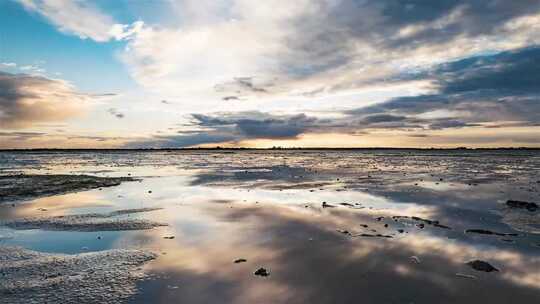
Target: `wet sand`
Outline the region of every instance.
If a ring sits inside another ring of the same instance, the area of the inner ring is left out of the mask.
[[[7,198],[0,206],[0,248],[5,248],[0,259],[12,262],[6,252],[12,250],[32,250],[32,254],[79,258],[81,254],[105,254],[111,250],[138,250],[156,257],[145,262],[127,295],[118,297],[112,290],[111,298],[130,303],[431,303],[476,303],[482,301],[493,303],[534,303],[540,301],[540,212],[533,204],[540,202],[540,151],[420,151],[406,150],[300,151],[218,151],[31,153],[0,153],[0,161],[10,159],[0,166],[0,174],[91,176],[104,180],[122,178],[138,180],[133,182],[117,182],[114,187],[67,188],[57,192],[47,191],[47,181],[38,185],[39,197]],[[15,280],[29,285],[36,275],[23,272]],[[0,287],[12,283],[14,279],[3,271]],[[38,292],[29,289],[19,291],[30,299]],[[77,286],[66,299],[79,293]],[[49,268],[40,275],[48,276]],[[155,223],[148,226],[136,223]]]

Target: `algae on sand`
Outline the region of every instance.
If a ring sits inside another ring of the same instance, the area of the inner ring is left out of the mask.
[[[41,197],[77,191],[87,190],[104,187],[116,186],[125,181],[135,181],[130,177],[100,177],[88,175],[33,175],[20,174],[16,175],[6,175],[0,176],[0,203],[30,199]]]
[[[146,277],[145,273],[141,271],[141,267],[148,261],[155,259],[157,255],[149,251],[137,250],[123,250],[119,249],[73,255],[51,254],[32,251],[19,247],[8,247],[0,246],[0,302],[8,304],[31,303],[122,303],[136,293],[136,283]]]
[[[11,220],[0,223],[0,225],[19,230],[26,230],[39,229],[53,231],[112,231],[135,230],[143,230],[150,229],[161,226],[167,226],[167,224],[141,219],[126,218],[121,216],[137,213],[147,212],[162,209],[160,208],[141,208],[139,209],[125,209],[103,214],[99,213],[93,213],[74,215],[70,215],[50,217],[26,218]]]

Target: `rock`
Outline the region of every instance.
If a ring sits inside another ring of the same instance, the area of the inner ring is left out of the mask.
[[[538,210],[538,208],[540,208],[537,204],[533,202],[529,202],[514,200],[507,200],[506,205],[509,207],[513,208],[526,209],[529,211],[533,212]]]
[[[271,274],[267,271],[268,270],[264,268],[261,268],[257,269],[254,273],[254,275],[259,276],[266,277],[270,275]]]
[[[176,237],[174,236],[166,236],[162,238],[166,239],[173,239]]]
[[[507,236],[518,236],[518,234],[514,233],[502,233],[494,232],[489,230],[479,229],[468,229],[464,231],[467,233],[474,233],[488,235]]]
[[[337,229],[337,231],[343,234],[350,235],[350,232],[347,230]]]
[[[474,269],[478,271],[489,272],[498,272],[499,270],[487,262],[479,260],[472,260],[474,261],[467,262],[466,265],[468,265]]]
[[[243,263],[248,261],[247,260],[242,258],[238,259],[237,259],[233,262],[237,264],[239,263]]]
[[[420,263],[420,259],[416,256],[411,256],[410,258],[412,262],[418,264]]]
[[[354,236],[367,237],[375,237],[388,238],[392,238],[392,236],[391,235],[375,234],[371,234],[361,233],[363,234],[356,235]]]
[[[325,202],[323,202],[322,205],[323,208],[333,208],[336,207]]]

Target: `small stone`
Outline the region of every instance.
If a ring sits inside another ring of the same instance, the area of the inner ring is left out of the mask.
[[[336,207],[325,202],[323,202],[322,205],[323,208],[331,208]]]
[[[270,273],[264,268],[261,268],[257,269],[254,273],[254,275],[259,276],[266,277],[270,275]]]
[[[238,259],[237,259],[233,262],[235,263],[239,264],[237,263],[242,263],[247,262],[247,260],[242,258]]]
[[[477,271],[492,272],[498,272],[499,270],[490,264],[484,261],[478,260],[475,260],[465,263]]]
[[[420,263],[420,259],[416,256],[411,256],[410,258],[412,262],[418,264]]]

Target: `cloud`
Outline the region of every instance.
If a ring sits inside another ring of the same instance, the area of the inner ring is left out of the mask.
[[[17,64],[12,62],[2,62],[1,64],[0,62],[0,66],[8,68],[13,68],[17,67]]]
[[[20,3],[29,11],[37,12],[57,27],[62,32],[76,35],[83,39],[89,38],[99,42],[105,42],[112,39],[119,40],[127,39],[135,34],[143,25],[141,22],[134,22],[131,26],[116,23],[113,18],[100,11],[97,7],[93,6],[92,3],[86,1],[66,0],[16,0]]]
[[[485,52],[511,50],[540,42],[540,37],[536,34],[540,29],[540,3],[534,0],[516,1],[474,1],[456,0],[439,2],[415,0],[407,1],[382,0],[378,1],[329,0],[256,2],[244,0],[232,0],[221,2],[187,0],[173,3],[181,21],[169,26],[143,26],[129,43],[122,57],[136,80],[149,89],[170,92],[199,93],[217,90],[221,97],[246,95],[259,97],[280,96],[301,92],[323,92],[327,94],[364,87],[408,71]]]
[[[234,113],[230,112],[209,115],[193,114],[190,126],[201,129],[187,135],[163,136],[158,139],[169,145],[192,143],[201,144],[222,140],[236,142],[253,139],[294,139],[303,134],[322,133],[364,134],[373,130],[411,131],[418,132],[468,128],[492,128],[531,127],[540,126],[540,88],[537,82],[540,77],[540,47],[531,47],[488,55],[478,56],[441,64],[413,74],[399,75],[388,81],[398,81],[402,82],[422,80],[429,81],[434,89],[431,94],[393,98],[385,102],[366,107],[334,112],[331,117],[321,118],[304,114],[284,114],[280,115],[255,111]],[[502,142],[503,137],[516,136],[523,142],[529,142],[536,136],[536,143],[540,142],[537,136],[507,133],[501,137],[488,137]],[[447,134],[445,139],[465,141],[464,136],[454,139]]]
[[[116,108],[110,108],[106,111],[110,114],[114,116],[119,119],[121,119],[125,117],[125,115],[117,110]]]
[[[77,116],[83,112],[91,98],[90,96],[76,92],[74,88],[68,83],[62,80],[45,78],[41,76],[36,76],[24,74],[15,74],[0,72],[0,128],[23,128],[31,126],[38,123],[60,121]]]
[[[7,138],[9,139],[23,141],[47,135],[46,133],[42,132],[4,132],[0,131],[0,138]]]
[[[435,121],[431,126],[432,129],[473,126],[479,123],[519,122],[520,126],[537,126],[540,122],[540,118],[537,114],[540,110],[540,88],[537,81],[540,77],[540,47],[531,47],[490,55],[472,57],[439,65],[426,71],[407,77],[414,79],[425,79],[431,81],[437,90],[432,94],[395,98],[383,103],[350,111],[350,114],[361,115],[388,114],[427,118],[434,112],[447,113],[446,120]]]

